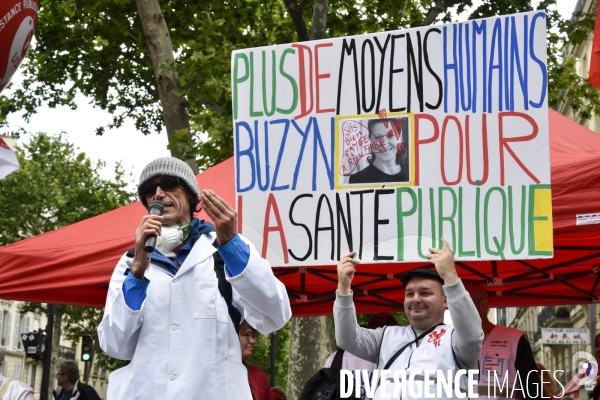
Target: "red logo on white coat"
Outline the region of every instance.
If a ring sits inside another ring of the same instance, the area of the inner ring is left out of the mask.
[[[435,331],[428,335],[429,339],[428,340],[429,343],[433,343],[435,347],[439,347],[441,343],[441,338],[446,332],[446,330],[442,328],[439,332],[439,333]]]

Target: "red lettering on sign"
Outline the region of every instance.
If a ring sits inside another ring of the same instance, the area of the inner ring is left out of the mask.
[[[293,47],[298,49],[299,71],[300,99],[301,113],[293,118],[299,119],[310,114],[313,109],[313,87],[312,83],[313,79],[313,71],[312,52],[311,48],[305,45],[297,44],[292,44]],[[307,83],[305,69],[307,63],[305,59],[305,51],[308,55],[309,78]],[[307,96],[307,86],[310,90],[310,108],[307,104],[308,101]]]
[[[266,259],[268,246],[269,234],[271,232],[279,232],[279,236],[281,241],[284,263],[288,264],[288,252],[286,240],[277,203],[273,194],[274,193],[270,193],[268,199],[266,207],[265,218],[263,233],[263,243],[261,256]],[[276,225],[272,226],[269,225],[270,221],[271,210],[273,211],[276,221]]]
[[[333,43],[323,43],[315,46],[315,58],[316,80],[316,113],[322,113],[335,112],[335,108],[325,109],[320,109],[320,86],[319,81],[323,79],[330,78],[330,73],[322,74],[319,73],[319,49],[325,47],[329,47],[333,46]]]
[[[415,120],[415,182],[415,186],[419,186],[419,168],[420,146],[426,144],[435,142],[439,137],[439,127],[436,120],[434,116],[427,114],[416,114],[414,118]],[[421,120],[427,120],[433,124],[434,134],[430,138],[424,139],[420,139]]]
[[[529,171],[518,157],[508,143],[515,142],[522,142],[532,140],[537,136],[539,129],[535,120],[527,114],[518,112],[503,112],[499,114],[499,141],[500,161],[501,185],[504,186],[504,150],[505,148],[521,168],[534,182],[539,184],[540,180]],[[504,136],[503,121],[507,117],[516,117],[525,119],[532,126],[532,133],[526,136],[506,138]]]

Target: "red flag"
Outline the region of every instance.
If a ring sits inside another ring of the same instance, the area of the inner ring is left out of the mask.
[[[589,75],[588,80],[590,84],[599,89],[600,89],[600,17],[600,1],[598,4],[598,10],[595,27],[593,40],[591,57],[589,71]]]
[[[1,179],[13,172],[19,168],[19,163],[16,156],[12,150],[8,146],[0,136],[0,179]]]

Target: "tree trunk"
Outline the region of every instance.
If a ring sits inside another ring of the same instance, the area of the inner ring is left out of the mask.
[[[304,3],[299,4],[294,0],[284,0],[285,5],[288,12],[291,18],[298,36],[298,40],[299,42],[311,40],[310,34],[307,27],[306,22],[303,15],[304,9]]]
[[[327,38],[326,31],[326,25],[328,10],[328,0],[315,0],[314,3],[311,36],[311,40],[318,40]]]
[[[183,130],[190,136],[190,127],[187,113],[181,98],[175,94],[182,90],[178,74],[176,70],[170,34],[160,7],[158,0],[137,0],[136,2],[146,37],[155,75],[163,113],[163,117],[167,132],[169,143],[173,140],[177,132]],[[198,169],[195,160],[185,160],[197,175]],[[175,157],[179,157],[181,153],[179,146],[171,148],[171,154]]]
[[[290,350],[288,374],[288,398],[293,399],[299,398],[305,384],[317,371],[323,367],[328,356],[337,349],[335,338],[334,322],[332,317],[307,317],[303,318],[293,318],[290,335]],[[300,41],[326,39],[326,25],[328,10],[328,0],[315,0],[313,9],[312,32],[310,39],[306,39],[308,32],[303,14],[303,8],[294,1],[290,0],[285,0],[286,7],[294,23]]]
[[[288,398],[293,399],[299,398],[305,383],[320,369],[323,367],[328,356],[337,348],[335,344],[333,321],[332,317],[304,317],[302,318],[293,318],[291,327],[290,338],[290,351],[288,375]]]
[[[439,15],[446,12],[451,8],[463,2],[463,0],[435,0],[434,3],[429,10],[424,20],[421,25],[426,26],[433,24]],[[406,2],[405,7],[406,9]]]

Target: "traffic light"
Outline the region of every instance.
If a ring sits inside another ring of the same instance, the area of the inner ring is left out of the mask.
[[[39,361],[43,358],[45,350],[46,334],[43,330],[36,331],[27,333],[23,333],[21,337],[25,352],[27,356]]]
[[[91,360],[93,356],[94,348],[93,338],[92,335],[88,334],[84,334],[83,336],[82,334],[82,344],[81,361],[83,361],[87,362]]]

